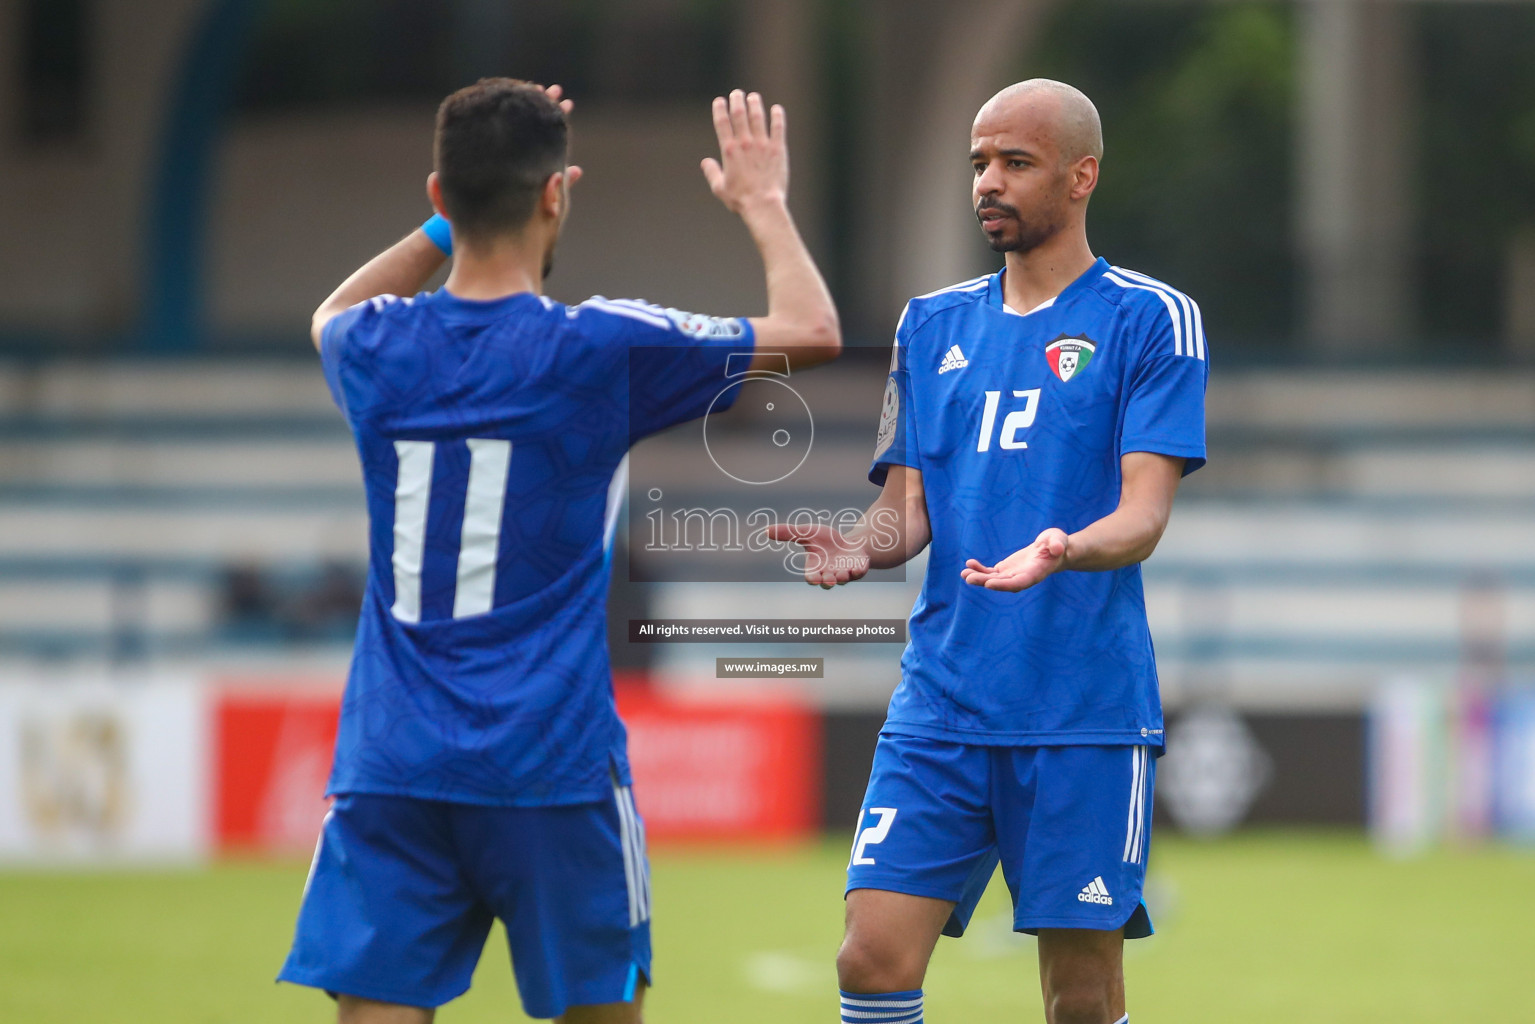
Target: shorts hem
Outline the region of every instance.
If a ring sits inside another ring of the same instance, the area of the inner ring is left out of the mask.
[[[605,787],[590,794],[580,793],[542,800],[524,800],[421,790],[405,787],[387,787],[364,783],[328,788],[325,794],[327,798],[355,795],[415,800],[424,802],[482,807],[531,809],[535,808],[566,807],[609,802],[613,799],[611,782],[605,782]]]
[[[607,999],[567,995],[562,1006],[554,1004],[530,1005],[523,1003],[523,1011],[526,1016],[536,1020],[550,1020],[563,1016],[573,1007],[601,1006],[633,1003],[638,982],[643,978],[647,991],[653,987],[648,969],[637,961],[632,961],[617,998]]]
[[[974,746],[1001,747],[1139,746],[1149,746],[1159,751],[1165,747],[1165,733],[1142,734],[1137,730],[1092,730],[1065,732],[1005,732],[957,729],[887,720],[881,728],[881,733]]]
[[[1050,918],[1048,919],[1032,918],[1022,924],[1015,920],[1013,930],[1020,933],[1034,934],[1043,929],[1073,929],[1111,932],[1123,927],[1123,924],[1100,928],[1101,921],[1090,922],[1078,919]]]
[[[1106,928],[1094,927],[1095,922],[1087,922],[1063,918],[1029,918],[1022,922],[1015,919],[1013,931],[1034,935],[1041,929],[1075,929],[1099,931],[1113,931],[1127,928],[1139,913],[1145,922],[1147,930],[1143,933],[1124,936],[1127,941],[1151,936],[1154,932],[1143,900],[1138,900],[1129,913],[1120,924]]]
[[[928,898],[938,899],[958,904],[962,901],[964,893],[904,881],[904,880],[883,878],[870,880],[862,879],[856,883],[850,880],[844,891],[844,897],[856,889],[871,889]]]
[[[339,994],[380,1002],[425,1009],[436,1009],[468,992],[468,985],[458,991],[440,996],[434,993],[429,1001],[422,1001],[419,993],[409,993],[346,979],[324,978],[318,972],[303,972],[285,968],[277,977],[277,981],[318,989],[334,997]]]

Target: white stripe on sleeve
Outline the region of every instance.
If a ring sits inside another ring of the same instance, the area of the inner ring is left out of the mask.
[[[1111,272],[1105,272],[1104,277],[1126,288],[1143,290],[1158,296],[1167,308],[1171,318],[1174,331],[1175,355],[1193,355],[1192,346],[1187,353],[1184,348],[1184,333],[1180,303],[1165,291],[1145,285],[1134,283]]]
[[[1189,296],[1166,284],[1139,272],[1115,266],[1106,276],[1114,277],[1117,283],[1129,286],[1137,286],[1155,291],[1162,295],[1165,304],[1168,296],[1174,298],[1182,309],[1184,318],[1186,343],[1175,354],[1187,355],[1202,360],[1206,359],[1204,337],[1202,327],[1202,314],[1197,303]],[[1121,280],[1119,274],[1130,281]]]
[[[653,313],[646,309],[630,305],[623,305],[598,297],[594,297],[573,308],[578,313],[583,310],[590,309],[624,317],[646,323],[657,328],[669,330],[673,328],[672,321],[662,314]]]

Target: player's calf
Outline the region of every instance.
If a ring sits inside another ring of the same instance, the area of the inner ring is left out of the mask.
[[[1125,999],[1122,967],[1123,931],[1099,931],[1084,929],[1040,929],[1038,945],[1041,981],[1048,1024],[1117,1024],[1125,1016]]]

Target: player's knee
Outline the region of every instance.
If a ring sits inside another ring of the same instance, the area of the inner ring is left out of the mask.
[[[871,941],[855,933],[847,936],[838,952],[836,961],[840,986],[844,991],[866,993],[900,992],[921,988],[926,964],[920,951],[902,948],[898,943]]]
[[[1119,1015],[1111,1013],[1109,993],[1100,986],[1085,984],[1077,984],[1050,992],[1048,1000],[1048,1018],[1051,1024],[1107,1024]]]

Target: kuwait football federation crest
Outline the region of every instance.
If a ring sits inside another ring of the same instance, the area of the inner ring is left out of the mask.
[[[1091,361],[1095,352],[1095,343],[1085,337],[1063,336],[1046,346],[1046,357],[1051,369],[1061,381],[1068,382],[1087,368]]]

